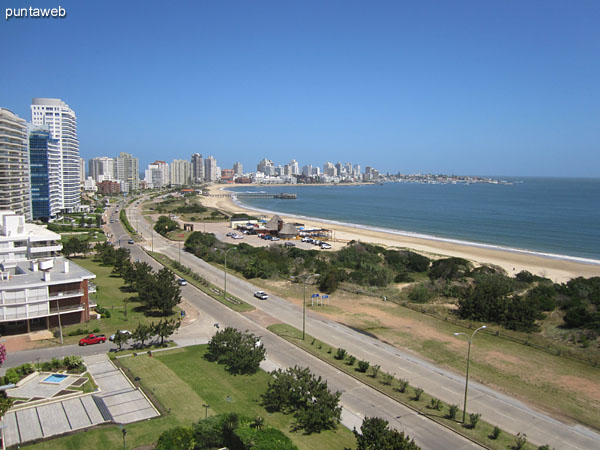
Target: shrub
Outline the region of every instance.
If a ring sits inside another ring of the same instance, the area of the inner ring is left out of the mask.
[[[345,358],[347,353],[345,349],[339,347],[335,356],[335,359],[342,360]]]
[[[498,439],[501,433],[501,429],[497,426],[495,426],[490,437],[490,438],[494,440]]]
[[[382,383],[385,385],[391,385],[394,379],[394,375],[387,373],[384,372],[382,375]]]
[[[402,393],[404,393],[408,387],[409,385],[409,381],[405,379],[400,379],[399,382],[399,386],[398,390]]]
[[[543,445],[539,447],[538,446],[538,450],[555,450],[552,448],[547,444],[546,444],[544,445]]]
[[[431,291],[422,283],[415,286],[409,291],[408,296],[409,300],[415,303],[425,303],[431,299],[433,295]]]
[[[413,399],[416,401],[419,401],[424,391],[422,388],[418,387],[416,388],[414,388],[414,394],[415,394]]]
[[[380,368],[380,366],[378,365],[375,365],[371,366],[371,377],[373,378],[377,378]]]
[[[369,368],[370,364],[368,361],[364,361],[364,360],[358,362],[358,371],[364,373],[366,373]]]
[[[454,420],[456,419],[457,412],[458,414],[459,409],[458,405],[454,404],[449,406],[449,410],[447,416],[445,416],[449,419]]]
[[[72,369],[76,369],[83,366],[83,360],[80,356],[72,355],[70,356],[65,356],[63,360],[63,362],[67,369],[72,370]]]
[[[348,360],[347,358],[346,364],[350,366],[353,366],[356,361],[356,359],[353,355],[349,355]]]
[[[4,379],[6,384],[15,384],[20,380],[20,376],[15,368],[8,368],[6,372]]]
[[[76,328],[78,329],[69,332],[68,335],[69,336],[86,335],[90,334],[89,330],[80,328]]]
[[[442,402],[438,399],[431,398],[430,408],[433,409],[438,410],[438,411],[442,409]]]
[[[469,428],[474,429],[475,429],[476,426],[481,416],[481,414],[477,413],[471,413],[469,416],[469,422],[470,420]]]
[[[163,432],[159,438],[155,450],[183,450],[193,448],[195,442],[193,430],[191,428],[183,427],[176,427]]]
[[[515,438],[515,444],[513,447],[514,450],[519,450],[523,449],[527,442],[527,435],[524,433],[517,433],[516,437]]]

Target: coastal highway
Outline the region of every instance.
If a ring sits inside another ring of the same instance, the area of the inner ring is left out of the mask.
[[[247,330],[260,337],[267,350],[268,359],[271,364],[280,368],[292,367],[296,365],[310,367],[313,373],[326,379],[331,390],[342,392],[341,403],[346,415],[354,415],[357,429],[365,416],[375,416],[387,419],[392,427],[406,431],[422,449],[472,449],[481,447],[455,433],[391,399],[331,366],[305,352],[269,331],[260,324],[261,320],[255,313],[238,314],[191,285],[182,286],[182,295],[185,300],[195,306],[200,312],[214,318],[222,327],[231,326],[241,330]],[[160,266],[137,245],[126,245],[127,239],[121,239],[121,245],[131,251],[132,257],[149,263],[157,270]],[[163,246],[166,242],[161,238],[154,236],[154,249],[160,251],[166,250],[170,257],[178,259],[178,247]],[[111,227],[113,235],[118,238],[124,234],[120,223],[113,223]],[[182,263],[188,264],[187,257],[193,257],[181,252]],[[138,222],[128,213],[129,222],[133,224]]]
[[[407,378],[412,386],[420,386],[428,393],[448,403],[462,405],[464,393],[464,376],[440,368],[415,356],[313,313],[307,310],[306,329],[309,334],[333,346],[346,348],[358,358],[380,365],[383,371],[396,374],[397,378]],[[529,441],[539,445],[549,444],[557,450],[600,448],[600,433],[580,425],[566,424],[550,417],[509,396],[505,395],[472,380],[469,385],[469,411],[481,413],[484,419],[511,433],[526,433]],[[141,215],[138,207],[133,206],[126,209],[130,224],[140,226],[138,231],[146,238],[146,247],[150,249],[151,233],[154,233],[154,249],[176,260],[181,256],[181,262],[220,287],[223,283],[223,271],[184,251],[179,252],[178,244],[170,242],[153,232],[146,220],[136,219]],[[263,319],[269,316],[298,328],[302,328],[302,313],[301,308],[271,294],[267,302],[253,298],[254,285],[231,274],[228,278],[228,292],[255,306]]]

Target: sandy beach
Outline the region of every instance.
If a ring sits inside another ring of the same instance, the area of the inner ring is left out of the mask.
[[[408,248],[432,257],[451,256],[464,258],[479,264],[492,264],[502,267],[509,275],[513,275],[523,270],[549,278],[556,282],[565,282],[572,278],[580,276],[586,277],[600,276],[600,265],[592,264],[500,249],[489,248],[425,238],[401,235],[387,232],[355,227],[350,224],[345,225],[328,223],[324,221],[312,220],[281,214],[283,221],[300,222],[311,228],[325,228],[333,231],[334,249],[341,248],[348,242],[352,240],[378,244],[389,247]],[[249,214],[257,215],[257,211],[235,204],[231,198],[202,197],[202,203],[206,206],[212,207],[231,212],[245,212]],[[208,187],[211,194],[220,194],[228,186],[216,185]]]

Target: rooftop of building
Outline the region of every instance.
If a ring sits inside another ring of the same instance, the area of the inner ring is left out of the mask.
[[[96,275],[71,261],[63,257],[56,257],[37,260],[23,261],[13,261],[0,263],[0,291],[51,285],[56,285],[96,278]]]
[[[8,210],[0,210],[0,242],[5,241],[23,240],[38,241],[60,241],[61,237],[58,233],[52,232],[45,227],[40,225],[25,222],[24,216],[16,214],[12,211]]]

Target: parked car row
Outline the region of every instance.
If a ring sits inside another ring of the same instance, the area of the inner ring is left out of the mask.
[[[325,242],[306,236],[301,239],[302,242],[311,243],[311,244],[320,246],[323,249],[331,249],[332,247],[329,243]]]

